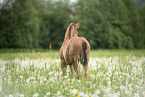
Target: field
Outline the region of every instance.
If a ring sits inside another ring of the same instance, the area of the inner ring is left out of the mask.
[[[85,80],[83,73],[83,69],[80,64],[80,70],[82,74],[82,78],[79,80],[75,78],[77,77],[71,78],[70,73],[69,66],[67,69],[67,74],[63,79],[62,74],[60,67],[59,53],[58,51],[50,50],[0,50],[0,97],[99,97],[145,97],[145,50],[92,50],[90,59],[89,64],[89,80]]]

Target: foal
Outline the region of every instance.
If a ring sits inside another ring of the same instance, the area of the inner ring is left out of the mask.
[[[64,40],[60,49],[60,54],[59,52],[61,63],[61,69],[63,73],[63,75],[64,77],[66,73],[66,69],[67,65],[69,65],[71,72],[72,77],[73,75],[74,70],[77,74],[77,75],[78,80],[81,76],[81,75],[78,64],[80,60],[83,65],[85,78],[86,77],[87,79],[88,73],[88,65],[90,53],[90,45],[88,41],[84,38],[82,37],[78,37],[78,33],[77,29],[79,28],[79,23],[75,24],[71,23],[68,27],[66,31]]]

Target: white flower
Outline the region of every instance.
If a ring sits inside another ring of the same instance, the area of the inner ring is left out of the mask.
[[[41,83],[43,83],[42,79],[40,82]]]
[[[15,96],[15,97],[19,97],[20,93],[16,93]]]
[[[125,94],[130,94],[130,91],[129,90],[125,90]]]
[[[110,85],[111,83],[111,81],[106,82]]]
[[[65,78],[67,78],[67,76],[62,76]]]
[[[93,94],[92,97],[100,97],[96,94]]]
[[[61,71],[60,74],[61,75],[64,73]]]
[[[115,93],[110,93],[109,92],[108,97],[117,97],[119,96]]]
[[[14,97],[14,95],[10,94],[9,97]]]
[[[23,77],[24,76],[20,76],[21,80]]]
[[[117,97],[121,96],[120,95],[120,92],[118,92],[116,93]]]
[[[53,73],[50,71],[49,74],[50,75]]]
[[[39,95],[40,94],[36,93],[32,96],[34,97],[38,97]]]
[[[85,93],[83,97],[88,97],[87,93],[86,95]]]
[[[81,80],[78,80],[78,82],[81,82]]]
[[[46,95],[50,95],[52,93],[48,92],[47,91]]]
[[[120,87],[121,91],[122,90],[125,88],[122,84]]]
[[[96,94],[100,94],[100,92],[101,91],[98,90],[94,91]]]
[[[74,89],[70,92],[73,94],[77,94],[78,90],[76,89]]]
[[[84,96],[84,92],[80,92],[79,94],[80,96]]]
[[[104,92],[109,93],[111,89],[111,88],[108,88],[104,90],[106,91]]]
[[[47,81],[47,79],[45,78],[42,80]]]
[[[65,90],[68,90],[68,87],[65,87]]]
[[[29,83],[30,79],[29,78],[25,81],[28,83]]]
[[[136,93],[135,92],[134,97],[140,97],[138,93]]]
[[[33,81],[34,84],[38,82],[37,81]]]
[[[60,95],[62,93],[59,91],[57,91],[57,94]]]
[[[66,71],[69,72],[69,70]]]
[[[20,97],[24,97],[24,94],[20,94]]]

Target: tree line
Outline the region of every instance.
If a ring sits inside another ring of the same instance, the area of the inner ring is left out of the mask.
[[[0,3],[0,48],[49,48],[50,43],[53,49],[57,49],[61,46],[67,26],[72,22],[75,23],[80,22],[80,27],[78,30],[78,35],[86,38],[90,43],[92,49],[100,48],[111,49],[120,49],[145,48],[145,5],[135,6],[135,0],[77,0],[77,2],[72,2],[69,0],[12,0],[5,0]]]

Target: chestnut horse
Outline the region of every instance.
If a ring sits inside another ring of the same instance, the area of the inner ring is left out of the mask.
[[[72,77],[73,75],[74,70],[77,74],[77,75],[78,80],[81,76],[81,75],[78,64],[80,60],[81,62],[81,63],[84,69],[84,75],[87,79],[88,77],[88,65],[90,53],[90,45],[88,41],[83,37],[78,37],[78,33],[77,29],[79,28],[79,23],[75,24],[71,23],[68,27],[66,31],[64,40],[60,49],[60,53],[59,54],[61,62],[61,69],[63,73],[63,76],[65,76],[66,72],[67,65],[69,65],[71,72]]]

